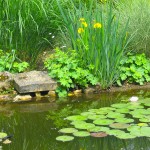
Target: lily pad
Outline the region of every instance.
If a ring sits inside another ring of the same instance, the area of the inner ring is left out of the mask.
[[[56,140],[65,142],[67,141],[71,141],[75,138],[72,136],[58,136],[56,139]]]
[[[129,106],[129,104],[119,103],[115,104],[113,104],[110,106],[117,108],[127,108],[125,107]]]
[[[121,109],[116,109],[116,112],[122,113],[126,113],[125,114],[130,112],[130,110],[126,108],[119,108]]]
[[[130,125],[129,124],[119,123],[114,123],[109,125],[111,128],[122,129],[128,128]]]
[[[96,126],[93,128],[88,129],[89,132],[97,132],[101,131],[101,128],[103,127],[97,126]]]
[[[95,113],[93,112],[84,112],[80,114],[83,116],[89,117],[87,116],[91,115],[95,115]]]
[[[145,118],[147,117],[143,118],[140,118],[139,121],[142,122],[150,122],[150,118]]]
[[[96,133],[90,133],[92,137],[107,137],[105,136],[109,135],[104,132],[98,132]]]
[[[122,118],[126,115],[120,113],[114,112],[112,113],[110,113],[106,116],[109,118]]]
[[[81,129],[87,129],[94,128],[96,126],[94,124],[90,123],[79,123],[81,124],[77,124],[73,125],[76,127],[74,128]]]
[[[137,137],[134,135],[132,135],[128,133],[124,133],[122,134],[116,135],[117,138],[122,139],[132,139]]]
[[[150,106],[150,102],[146,102],[148,103],[144,103],[145,106]]]
[[[73,128],[64,128],[60,130],[59,131],[59,132],[64,133],[73,133],[79,131],[77,129]]]
[[[110,119],[98,119],[92,122],[95,124],[98,125],[108,125],[113,123],[114,121]]]
[[[108,118],[106,116],[102,115],[90,115],[89,114],[88,119],[93,120],[99,119]]]
[[[67,120],[74,121],[80,121],[87,120],[87,117],[79,115],[73,115],[75,116],[70,116],[66,118]]]
[[[7,134],[2,132],[0,132],[0,139],[1,139],[7,136]]]
[[[132,104],[131,102],[129,106],[127,106],[127,109],[133,110],[138,109],[144,108],[145,107],[139,104],[134,103]]]
[[[83,137],[90,136],[90,133],[86,131],[80,131],[73,133],[73,135],[79,137]]]
[[[116,110],[116,108],[110,107],[105,107],[98,109],[101,111],[112,111]]]
[[[137,125],[142,127],[143,126],[148,126],[148,124],[146,123],[138,123]]]
[[[120,130],[109,130],[105,132],[108,133],[106,134],[117,136],[115,135],[119,135],[125,133],[124,131]]]
[[[74,121],[70,123],[71,125],[80,124],[87,123],[84,121]]]
[[[134,119],[122,118],[119,118],[115,119],[115,122],[122,123],[130,123],[134,122]]]

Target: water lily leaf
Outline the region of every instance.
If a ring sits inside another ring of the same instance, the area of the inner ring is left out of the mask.
[[[128,131],[139,132],[140,131],[140,127],[136,125],[132,125],[127,128]]]
[[[88,119],[94,120],[103,118],[101,119],[106,118],[108,118],[106,116],[102,115],[90,115],[89,114]]]
[[[81,124],[77,124],[73,125],[76,127],[74,128],[81,129],[87,129],[94,128],[96,126],[94,124],[90,123],[79,123]]]
[[[105,107],[98,109],[101,111],[112,111],[116,110],[116,108],[110,107]]]
[[[100,110],[98,109],[90,109],[87,111],[94,113],[98,112]]]
[[[74,121],[70,123],[71,125],[80,124],[87,123],[84,121]]]
[[[113,123],[114,121],[110,119],[98,119],[92,122],[95,124],[98,125],[108,125]]]
[[[145,106],[150,106],[150,102],[146,102],[148,103],[144,103]]]
[[[95,115],[97,113],[91,112],[84,112],[80,114],[83,116],[89,117],[87,116],[91,115]]]
[[[77,129],[73,128],[64,128],[60,130],[59,131],[59,132],[64,133],[73,133],[79,131]]]
[[[125,133],[124,131],[120,130],[109,130],[105,132],[108,133],[106,134],[117,136],[115,135],[119,135]]]
[[[87,117],[79,115],[73,115],[75,116],[70,116],[66,118],[67,120],[74,121],[80,121],[87,120]]]
[[[115,104],[113,104],[110,106],[117,108],[125,108],[129,106],[129,104],[119,103]]]
[[[139,121],[142,122],[150,122],[150,118],[145,118],[147,117],[143,118],[140,118]]]
[[[122,118],[119,118],[115,119],[115,122],[122,123],[130,123],[134,122],[134,119]]]
[[[86,131],[80,131],[73,133],[73,135],[79,137],[83,137],[90,136],[90,133]]]
[[[129,127],[130,125],[129,124],[119,123],[114,123],[109,125],[111,128],[124,129]]]
[[[105,136],[109,135],[104,132],[98,132],[96,133],[91,133],[90,132],[91,136],[96,137],[107,137]]]
[[[107,114],[107,117],[110,118],[122,118],[126,115],[120,113],[114,112],[112,113]]]
[[[7,136],[7,134],[2,132],[0,132],[0,138],[3,138]]]
[[[93,128],[88,129],[89,132],[97,132],[101,131],[101,128],[103,127],[97,126],[96,126]]]
[[[137,137],[134,135],[132,135],[128,133],[124,133],[122,134],[116,135],[117,138],[122,139],[132,139]]]
[[[136,103],[130,103],[129,107],[128,105],[127,108],[128,109],[132,110],[137,109],[143,108],[145,107],[141,105]]]
[[[148,124],[146,123],[139,123],[136,125],[141,126],[148,126]]]
[[[125,113],[125,114],[130,112],[130,110],[126,108],[119,108],[121,109],[116,109],[116,112],[121,113]]]
[[[72,136],[58,136],[56,139],[56,140],[65,142],[67,141],[71,141],[75,138]]]

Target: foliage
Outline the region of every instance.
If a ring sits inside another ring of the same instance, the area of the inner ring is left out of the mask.
[[[117,82],[120,86],[126,81],[130,83],[137,83],[141,85],[145,84],[143,83],[145,82],[149,82],[150,80],[150,59],[147,59],[144,53],[142,54],[137,54],[135,55],[131,53],[128,53],[128,54],[125,58],[121,60],[120,65],[121,63],[120,70],[120,74],[119,78]]]
[[[1,49],[0,52],[0,71],[9,71],[13,73],[22,72],[26,70],[29,66],[30,65],[26,62],[21,62],[21,60],[17,58],[16,53],[15,49],[14,51],[13,49],[10,53],[6,52],[8,53],[4,53]]]
[[[79,4],[79,7],[75,7],[72,9],[63,10],[62,6],[58,3],[59,8],[62,15],[67,32],[69,36],[72,47],[72,48],[76,50],[78,55],[80,56],[83,61],[85,66],[91,64],[95,65],[94,66],[94,72],[99,79],[102,88],[106,88],[112,85],[115,80],[116,80],[118,71],[118,66],[121,59],[127,43],[126,29],[127,23],[124,24],[124,29],[123,30],[119,30],[119,17],[114,15],[111,4],[102,6],[98,5],[93,10],[93,6],[94,5],[96,1],[91,1],[90,4],[90,8],[88,8],[82,3]],[[71,0],[72,5],[75,4]]]
[[[97,82],[97,78],[96,78],[90,73],[89,69],[92,69],[92,66],[87,66],[89,67],[84,68],[81,66],[81,62],[78,58],[77,60],[77,54],[74,50],[66,52],[64,52],[60,50],[57,48],[54,54],[51,55],[45,62],[45,68],[47,68],[50,76],[55,79],[56,79],[59,84],[60,84],[56,91],[61,98],[61,96],[65,96],[67,95],[67,91],[71,88],[75,88],[75,89],[79,87],[81,88],[83,87],[87,87],[89,83],[90,84],[95,85]]]
[[[120,21],[121,25],[124,25],[128,19],[129,17],[130,19],[128,26],[128,35],[134,35],[133,38],[133,39],[129,45],[129,49],[132,50],[137,53],[146,53],[146,55],[150,57],[150,53],[149,49],[150,45],[150,17],[149,19],[150,13],[150,2],[147,0],[128,0],[130,1],[124,0],[120,0],[117,5],[116,13],[120,13]]]

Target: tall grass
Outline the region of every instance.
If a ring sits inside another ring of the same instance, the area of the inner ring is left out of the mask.
[[[84,65],[88,65],[93,64],[95,69],[95,73],[97,77],[98,77],[101,84],[102,88],[106,88],[112,85],[114,82],[118,77],[119,69],[118,71],[118,66],[123,55],[123,53],[127,44],[126,32],[127,22],[125,24],[123,30],[120,30],[119,21],[119,16],[115,16],[112,9],[112,4],[106,5],[106,8],[97,4],[95,8],[95,2],[97,1],[91,1],[90,6],[89,8],[85,7],[87,6],[80,2],[78,7],[75,6],[71,9],[69,9],[63,10],[61,5],[58,3],[59,8],[61,12],[64,23],[70,39],[71,39],[72,48],[75,49],[83,61]],[[72,6],[74,5],[73,1],[70,1]]]
[[[52,42],[52,37],[49,33],[57,34],[57,31],[58,27],[61,23],[61,18],[59,18],[59,14],[57,13],[58,8],[56,4],[56,1],[52,0],[2,0],[0,3],[0,48],[5,50],[8,49],[17,49],[20,58],[28,61],[33,62],[35,61],[39,53],[44,50],[51,46]]]
[[[135,51],[133,52],[142,53],[142,52],[146,53],[146,55],[150,57],[150,19],[150,1],[148,0],[129,0],[131,1],[124,0],[120,0],[120,1],[117,6],[117,14],[119,11],[121,18],[121,24],[127,23],[126,22],[129,17],[130,19],[128,26],[128,35],[133,35],[134,33],[134,37],[132,41],[129,46],[129,49]]]

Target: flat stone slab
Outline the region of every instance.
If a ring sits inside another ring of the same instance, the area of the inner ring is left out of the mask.
[[[32,71],[25,73],[21,73],[17,74],[14,78],[14,88],[20,93],[24,93],[37,92],[46,91],[55,90],[57,87],[57,82],[50,78],[47,72],[39,71]]]

